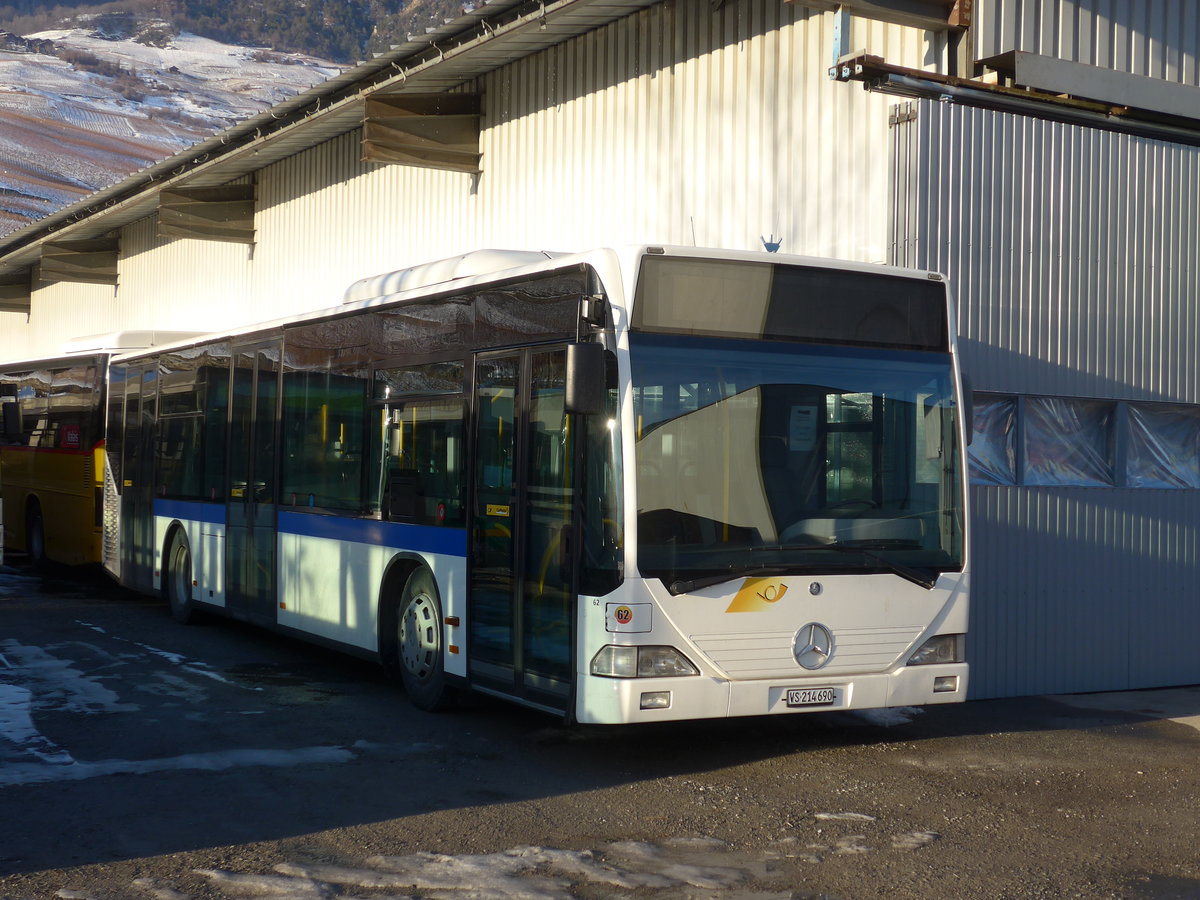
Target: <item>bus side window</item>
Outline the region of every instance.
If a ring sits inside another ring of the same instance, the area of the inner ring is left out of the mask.
[[[14,396],[6,396],[0,399],[0,408],[2,412],[3,440],[8,443],[16,443],[21,440],[22,434],[20,408]]]
[[[48,435],[48,409],[50,386],[50,373],[47,369],[22,373],[18,389],[18,398],[22,415],[22,432],[25,437],[25,442],[32,446],[53,446],[49,443],[43,444],[43,438]]]
[[[52,382],[48,402],[49,421],[53,430],[53,446],[65,449],[89,449],[97,437],[98,423],[93,421],[99,387],[98,369],[93,365],[81,365],[68,368],[57,369],[52,372]]]
[[[464,524],[463,493],[463,436],[464,404],[461,399],[436,401],[412,401],[385,410],[384,446],[382,456],[382,514],[385,519],[426,525],[460,527]]]
[[[290,357],[285,367],[283,420],[284,450],[282,457],[283,498],[293,505],[360,512],[363,508],[362,485],[362,440],[367,384],[365,375],[352,361],[340,371],[340,360],[322,359],[307,369],[298,369]]]

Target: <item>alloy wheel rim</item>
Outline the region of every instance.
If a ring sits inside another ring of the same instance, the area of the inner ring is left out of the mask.
[[[406,607],[400,622],[400,646],[401,660],[405,670],[419,680],[425,680],[431,675],[439,647],[436,614],[436,605],[428,594],[420,593]]]

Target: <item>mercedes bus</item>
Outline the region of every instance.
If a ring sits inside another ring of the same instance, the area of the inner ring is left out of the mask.
[[[108,391],[105,565],[126,586],[164,596],[177,620],[218,612],[377,660],[396,672],[416,707],[441,709],[461,690],[483,691],[585,723],[624,723],[919,705],[963,700],[967,687],[964,641],[968,611],[964,405],[947,283],[938,274],[777,254],[643,245],[573,254],[482,251],[362,280],[332,309],[113,358]]]

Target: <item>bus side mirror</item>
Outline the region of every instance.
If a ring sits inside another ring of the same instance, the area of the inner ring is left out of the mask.
[[[605,411],[607,391],[605,369],[605,352],[603,346],[597,343],[567,345],[565,389],[564,403],[566,412],[587,415],[596,415]]]
[[[14,441],[22,438],[22,418],[18,401],[5,399],[2,403],[3,433],[5,440]]]

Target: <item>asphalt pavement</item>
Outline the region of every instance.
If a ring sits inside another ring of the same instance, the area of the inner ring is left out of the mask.
[[[542,714],[479,697],[447,715],[421,714],[375,666],[223,619],[192,628],[175,624],[161,601],[121,590],[100,573],[60,569],[38,574],[19,564],[0,568],[0,898],[107,898],[394,897],[466,900],[542,900],[561,897],[738,900],[1003,897],[1200,898],[1200,687],[971,702],[953,706],[611,728],[569,728]]]

